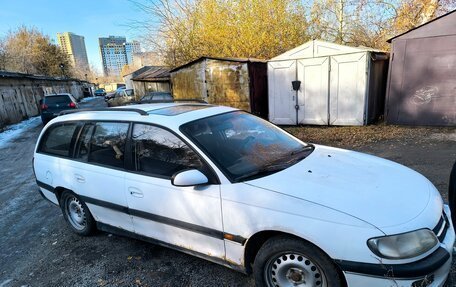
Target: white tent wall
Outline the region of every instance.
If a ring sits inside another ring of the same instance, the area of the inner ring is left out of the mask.
[[[369,119],[376,118],[376,115],[368,115],[369,96],[385,96],[370,92],[369,85],[372,58],[370,50],[366,48],[357,48],[345,46],[314,40],[302,45],[272,59],[268,63],[269,105],[269,118],[271,122],[284,125],[309,124],[314,125],[366,125]],[[295,92],[292,87],[292,81],[300,81],[300,88]],[[382,80],[382,77],[373,77],[377,80]],[[380,52],[371,49],[376,55]]]

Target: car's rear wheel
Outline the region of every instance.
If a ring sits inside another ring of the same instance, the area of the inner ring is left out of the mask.
[[[69,191],[64,191],[60,198],[60,205],[65,219],[74,233],[85,236],[90,235],[94,231],[95,227],[95,221],[85,203],[78,197],[73,193]]]
[[[342,286],[340,277],[334,264],[329,257],[316,247],[302,240],[287,236],[277,236],[268,240],[259,250],[254,263],[254,275],[257,286],[278,287],[298,286],[327,287],[338,287]]]

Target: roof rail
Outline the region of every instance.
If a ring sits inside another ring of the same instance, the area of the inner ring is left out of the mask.
[[[60,112],[59,115],[63,115],[81,112],[92,111],[98,111],[113,112],[120,111],[131,112],[135,112],[143,116],[148,116],[149,114],[145,111],[140,109],[134,108],[89,108],[85,109],[81,109],[69,110],[65,110]]]
[[[158,103],[168,103],[185,102],[193,102],[205,104],[209,104],[207,102],[201,99],[173,99],[171,100],[149,100],[132,102],[132,104],[139,104]]]

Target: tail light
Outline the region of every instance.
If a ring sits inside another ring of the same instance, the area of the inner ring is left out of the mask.
[[[71,108],[76,108],[76,104],[73,102],[71,102],[68,106]]]
[[[48,108],[49,107],[45,104],[42,104],[41,106],[41,110],[47,110]]]

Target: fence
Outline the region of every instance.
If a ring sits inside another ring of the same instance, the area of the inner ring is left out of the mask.
[[[83,98],[83,88],[88,88],[88,83],[73,79],[65,79],[40,76],[0,71],[0,128],[6,125],[19,122],[24,119],[38,115],[40,114],[39,106],[39,102],[45,95],[55,93],[71,93],[77,99]]]

